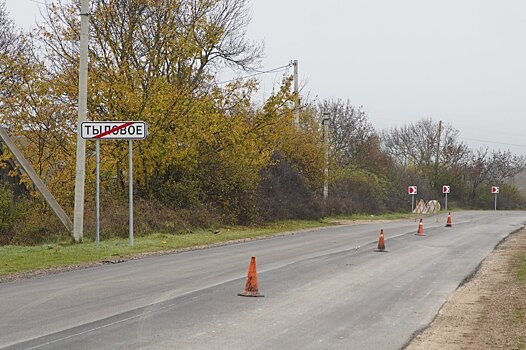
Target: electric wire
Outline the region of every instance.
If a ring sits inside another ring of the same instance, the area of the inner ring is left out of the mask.
[[[496,144],[510,146],[518,147],[522,147],[526,148],[526,145],[517,144],[500,142],[487,140],[478,139],[465,137],[460,137],[461,139],[479,142]]]
[[[289,64],[264,71],[261,71],[253,69],[256,73],[241,77],[219,82],[217,84],[219,85],[250,78],[265,74],[277,73],[280,72],[288,70],[292,65],[292,63],[289,63]]]
[[[34,0],[30,0],[31,2],[47,6],[48,4],[45,2]]]

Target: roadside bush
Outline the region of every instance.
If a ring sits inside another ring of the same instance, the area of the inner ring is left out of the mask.
[[[22,198],[17,202],[15,212],[15,219],[13,225],[12,238],[9,243],[15,245],[35,245],[49,242],[71,240],[70,234],[45,202],[42,201],[38,198]]]
[[[0,187],[0,245],[7,244],[11,241],[13,234],[12,226],[13,226],[16,214],[15,213],[15,205],[13,201],[13,193],[7,186],[2,184]]]
[[[526,206],[526,201],[524,197],[515,185],[505,184],[500,186],[501,192],[497,198],[499,208],[504,209],[524,209]]]
[[[388,183],[386,179],[367,170],[352,165],[338,171],[333,175],[329,192],[329,196],[330,200],[327,206],[328,213],[335,214],[369,213],[374,214],[378,213],[384,210],[384,204],[386,197]]]
[[[285,160],[279,160],[276,164],[272,165],[262,172],[262,180],[260,185],[258,206],[259,218],[259,222],[264,222],[291,219],[319,219],[323,214],[319,203],[313,194],[309,191],[300,174]]]
[[[175,234],[188,233],[198,229],[216,227],[221,224],[220,216],[217,210],[212,207],[208,207],[189,209],[176,209],[167,207],[154,200],[145,200],[141,198],[135,198],[134,203],[134,233],[139,236],[154,233],[162,233]],[[101,239],[107,239],[115,237],[126,238],[129,234],[129,214],[128,199],[123,197],[117,198],[111,197],[103,200],[101,204],[101,216],[100,221]],[[86,207],[85,219],[85,237],[94,240],[95,234],[95,213],[94,202],[89,202]]]

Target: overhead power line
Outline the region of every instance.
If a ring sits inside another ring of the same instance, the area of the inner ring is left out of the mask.
[[[216,84],[225,84],[231,82],[252,78],[261,75],[265,74],[276,73],[288,70],[292,65],[290,62],[289,64],[271,69],[269,70],[262,71],[253,69],[256,73],[249,75],[224,81],[219,82]]]
[[[47,3],[41,1],[33,0],[29,0],[32,2],[43,5],[47,6]]]
[[[486,140],[478,139],[473,138],[461,137],[462,139],[467,140],[480,142],[496,144],[510,146],[518,147],[522,147],[526,148],[526,145],[517,144],[500,142]]]

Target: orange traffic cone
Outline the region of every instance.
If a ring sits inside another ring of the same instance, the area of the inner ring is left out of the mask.
[[[378,244],[378,246],[376,250],[374,251],[379,252],[386,252],[385,248],[384,231],[382,228],[380,234]]]
[[[256,262],[255,257],[252,257],[249,265],[248,274],[244,290],[242,293],[238,293],[238,296],[255,297],[263,297],[263,295],[259,294],[256,267]]]
[[[416,235],[423,236],[425,236],[424,231],[423,222],[421,218],[420,220],[420,224],[419,222],[418,230]]]
[[[447,223],[446,223],[445,227],[452,227],[452,224],[451,215],[449,211],[447,219]]]

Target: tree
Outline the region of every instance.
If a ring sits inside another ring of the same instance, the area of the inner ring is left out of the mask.
[[[259,218],[268,221],[301,218],[318,218],[322,214],[321,207],[321,192],[323,180],[323,168],[324,160],[322,142],[322,134],[319,132],[320,128],[314,108],[308,105],[300,112],[300,119],[302,127],[298,129],[294,127],[293,118],[294,111],[290,104],[294,99],[294,95],[290,90],[292,80],[288,79],[282,87],[280,92],[271,97],[264,106],[264,115],[260,115],[268,122],[275,120],[272,132],[266,131],[260,135],[269,140],[271,145],[270,151],[271,159],[261,171],[261,179],[258,202]]]
[[[5,0],[0,1],[0,99],[0,108],[2,108],[4,103],[3,100],[13,95],[19,82],[20,69],[22,69],[24,61],[25,40],[20,30],[16,28],[13,21],[9,17],[5,7]]]
[[[0,123],[14,136],[15,141],[22,150],[27,159],[33,164],[37,173],[48,185],[52,191],[55,185],[63,195],[59,200],[64,204],[69,187],[64,185],[70,177],[61,177],[65,162],[69,156],[69,138],[74,136],[69,115],[73,112],[63,102],[63,96],[54,89],[53,77],[48,74],[44,64],[40,62],[36,54],[31,37],[22,34],[17,30],[5,11],[5,2],[0,2],[0,87]],[[2,154],[2,160],[10,163],[11,155],[6,149]],[[22,181],[28,181],[27,176],[22,176]]]
[[[320,122],[324,116],[329,116],[329,125],[330,193],[333,193],[331,202],[332,210],[341,210],[349,212],[377,212],[383,209],[383,202],[385,198],[387,185],[387,176],[391,163],[391,159],[381,148],[380,139],[362,107],[354,107],[349,100],[324,100],[316,106],[317,115]]]
[[[323,117],[328,116],[330,125],[329,129],[330,149],[330,155],[331,159],[341,165],[347,165],[358,160],[358,158],[363,158],[362,154],[368,150],[371,141],[376,135],[374,128],[368,120],[367,115],[362,107],[356,107],[351,104],[349,100],[345,101],[339,99],[337,100],[323,100],[317,106],[317,114],[320,121]]]
[[[257,66],[261,55],[262,46],[248,41],[245,32],[249,18],[246,0],[200,0],[164,1],[138,0],[127,1],[110,0],[96,2],[91,10],[90,73],[88,106],[91,120],[146,120],[151,137],[136,146],[138,191],[145,196],[156,196],[187,205],[201,201],[203,195],[198,188],[203,157],[209,160],[209,154],[218,150],[227,151],[229,142],[236,142],[245,132],[238,120],[245,117],[241,112],[248,112],[249,97],[255,86],[253,82],[232,84],[222,91],[215,86],[214,76],[224,65],[246,70]],[[65,4],[54,2],[47,6],[46,22],[39,28],[38,36],[51,74],[55,77],[56,89],[63,92],[73,106],[77,97],[78,46],[79,30],[79,4],[75,2]],[[101,171],[108,177],[114,177],[109,173],[114,170],[117,187],[124,187],[124,173],[127,150],[123,143],[111,143],[104,146],[102,156],[106,168]],[[178,189],[174,191],[164,188],[167,183]],[[189,187],[192,195],[181,195]],[[166,192],[176,192],[172,195],[166,197]]]
[[[479,196],[489,193],[489,186],[496,185],[502,185],[506,180],[510,180],[515,176],[526,170],[526,156],[521,156],[513,155],[509,150],[505,151],[497,150],[491,151],[487,148],[480,148],[473,152],[469,163],[464,172],[466,182],[470,185],[470,190],[469,203],[475,206],[479,206]]]
[[[147,97],[157,78],[162,77],[171,84],[188,87],[192,91],[199,88],[205,88],[213,76],[221,67],[226,66],[248,70],[258,65],[262,52],[262,45],[250,42],[246,38],[246,28],[250,19],[246,0],[169,0],[165,1],[137,0],[126,1],[109,0],[95,2],[90,19],[91,27],[90,57],[91,69],[98,81],[135,83],[137,88]],[[40,27],[40,37],[45,47],[46,53],[57,73],[61,73],[78,64],[79,13],[80,9],[78,2],[66,4],[52,2],[47,8],[46,24]]]
[[[439,184],[437,182],[441,172],[456,171],[465,163],[469,154],[467,146],[458,140],[459,131],[449,124],[442,125],[441,131],[439,128],[439,123],[429,119],[423,119],[418,122],[395,128],[383,133],[384,146],[386,150],[396,161],[400,166],[413,168],[415,172],[428,179],[431,188],[438,188]]]

